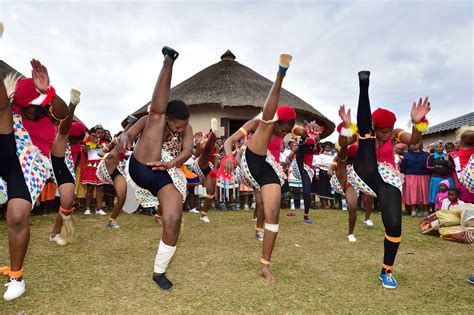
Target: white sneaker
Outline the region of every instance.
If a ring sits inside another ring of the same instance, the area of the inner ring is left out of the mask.
[[[303,210],[304,210],[304,200],[301,200],[300,203],[300,209]]]
[[[430,215],[430,212],[428,211],[424,211],[423,213],[423,217],[426,217]]]
[[[253,209],[257,208],[256,207],[256,203],[254,202],[252,203],[250,208]]]
[[[249,211],[249,209],[250,209],[248,204],[245,204],[244,207],[244,211]]]
[[[256,216],[255,218],[254,216],[252,219],[253,222],[256,222],[257,220]]]
[[[202,217],[201,216],[200,220],[206,223],[209,223],[210,221],[210,220],[207,215]]]
[[[349,242],[356,242],[357,240],[355,236],[353,235],[355,234],[351,234],[347,236]]]
[[[55,242],[58,245],[62,246],[67,245],[67,242],[62,238],[60,234],[57,234],[53,237],[50,236],[49,239],[51,242]]]
[[[100,210],[96,211],[95,214],[103,216],[108,214],[102,210],[101,208]]]
[[[291,210],[295,210],[295,204],[293,199],[291,199],[290,202],[290,208]]]
[[[199,213],[201,212],[196,209],[198,208],[193,208],[188,211],[191,213]]]
[[[365,220],[364,223],[367,227],[372,228],[374,225],[372,221],[373,220],[367,219],[369,220]]]
[[[84,215],[91,215],[91,211],[92,210],[89,209],[85,210]]]
[[[415,210],[414,210],[411,212],[411,216],[414,217],[418,216],[417,215],[417,211]]]
[[[18,281],[14,278],[10,278],[10,281],[4,285],[8,288],[7,289],[3,296],[5,301],[9,301],[17,298],[21,296],[26,290],[25,280]]]
[[[265,231],[261,230],[257,232],[256,233],[256,239],[260,241],[263,241],[264,237],[264,232]]]

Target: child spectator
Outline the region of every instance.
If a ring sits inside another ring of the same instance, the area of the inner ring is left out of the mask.
[[[439,193],[437,193],[435,203],[435,209],[436,211],[440,209],[442,209],[442,205],[444,201],[444,200],[448,198],[448,190],[450,186],[450,184],[448,180],[444,180],[440,182],[439,187]]]
[[[447,198],[443,200],[442,204],[441,209],[447,209],[449,210],[451,206],[460,205],[465,203],[459,199],[459,190],[456,188],[452,188],[448,190],[448,196]]]

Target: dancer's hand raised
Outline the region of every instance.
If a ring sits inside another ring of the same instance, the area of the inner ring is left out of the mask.
[[[345,106],[344,104],[340,106],[339,111],[339,116],[343,122],[345,128],[349,128],[350,127],[351,119],[351,109],[345,110]]]
[[[424,102],[422,98],[419,99],[418,104],[417,104],[415,100],[412,105],[411,114],[411,119],[413,124],[417,124],[421,122],[421,121],[431,109],[430,104],[430,103],[427,96],[424,100]]]
[[[42,93],[45,94],[48,89],[50,85],[50,82],[48,72],[45,66],[41,64],[38,60],[32,59],[30,63],[32,67],[32,78],[36,88]]]

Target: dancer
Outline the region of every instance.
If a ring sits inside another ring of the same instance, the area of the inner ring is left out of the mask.
[[[422,131],[426,130],[428,123],[425,117],[430,110],[430,104],[427,96],[424,101],[420,98],[418,104],[414,102],[411,111],[411,119],[413,126],[411,134],[399,129],[394,129],[396,118],[392,112],[379,108],[371,115],[368,91],[370,71],[360,71],[359,76],[360,91],[357,118],[357,126],[360,134],[359,145],[354,161],[354,166],[348,177],[350,183],[359,190],[378,197],[382,215],[382,220],[385,227],[384,254],[382,270],[379,277],[384,288],[396,289],[397,283],[392,274],[392,269],[401,238],[401,218],[402,214],[401,203],[402,178],[396,173],[393,148],[395,140],[406,144],[414,144],[419,143]],[[344,117],[344,129],[351,138],[350,142],[355,141],[356,135],[352,135],[350,117]]]
[[[113,210],[108,220],[107,227],[114,229],[116,229],[120,227],[116,221],[126,201],[127,189],[127,182],[126,165],[127,159],[131,151],[129,151],[122,153],[119,145],[117,145],[119,140],[120,132],[107,146],[102,149],[103,150],[97,154],[103,159],[99,162],[96,175],[101,181],[113,186],[117,197],[117,203],[114,205]],[[137,120],[134,116],[128,116],[128,125],[124,128],[124,132],[128,131]],[[144,127],[145,118],[141,121]]]
[[[189,113],[185,103],[178,100],[168,101],[169,97],[173,63],[179,54],[171,48],[164,47],[162,51],[165,56],[162,68],[153,92],[151,103],[145,126],[130,158],[129,175],[138,186],[147,189],[159,199],[162,212],[163,232],[155,261],[153,279],[163,291],[172,289],[173,285],[166,275],[166,270],[169,263],[176,250],[176,244],[179,237],[183,205],[186,195],[186,178],[178,166],[185,162],[192,154],[193,146],[193,133],[189,121]],[[124,145],[130,149],[130,141]],[[126,132],[124,137],[120,139],[126,139]]]
[[[104,148],[102,152],[108,152],[107,154],[99,153],[99,156],[103,155],[102,159],[97,166],[97,172],[96,174],[99,180],[113,186],[117,197],[117,202],[114,206],[113,210],[108,220],[107,227],[114,229],[120,228],[116,220],[125,202],[127,191],[127,186],[125,170],[126,156],[124,153],[120,153],[119,148],[117,145],[117,139],[113,139],[108,146]]]
[[[338,140],[340,147],[340,149],[331,167],[331,174],[333,169],[334,171],[330,180],[333,190],[346,198],[347,208],[349,215],[349,228],[347,237],[349,242],[356,242],[357,240],[354,234],[354,230],[357,217],[357,203],[359,195],[358,191],[347,181],[348,173],[348,166],[352,167],[353,162],[358,146],[358,142],[354,143],[348,147],[347,137],[341,134],[342,124],[337,129],[340,134]],[[340,108],[338,113],[342,119],[346,114],[350,119],[350,110],[346,113],[343,104]]]
[[[458,129],[456,133],[459,139],[459,144],[458,155],[460,168],[461,170],[459,178],[460,180],[460,199],[467,203],[474,203],[474,126],[463,126]]]
[[[308,136],[302,127],[295,128],[296,113],[292,107],[286,106],[277,107],[282,83],[292,57],[288,55],[281,55],[279,71],[265,103],[263,108],[263,112],[259,118],[249,121],[235,133],[227,139],[224,145],[226,155],[222,162],[225,166],[226,172],[230,174],[237,165],[232,153],[233,144],[251,132],[255,132],[242,156],[241,168],[244,175],[261,194],[265,224],[265,232],[260,270],[260,274],[271,283],[275,283],[276,277],[271,273],[269,268],[271,255],[279,228],[279,215],[281,196],[281,186],[286,176],[279,162],[280,154],[284,136],[291,132],[303,136]]]
[[[60,206],[50,238],[50,241],[62,246],[67,244],[72,243],[74,230],[72,218],[75,188],[75,178],[74,161],[71,152],[71,145],[69,141],[69,137],[70,131],[74,117],[75,108],[80,103],[80,92],[72,89],[69,107],[69,115],[60,123],[57,135],[51,151],[51,157],[54,173],[60,196]]]
[[[312,181],[315,175],[315,171],[313,168],[313,152],[316,142],[314,138],[307,138],[301,140],[305,141],[299,145],[298,150],[296,156],[296,165],[298,169],[298,172],[294,171],[295,174],[299,174],[302,182],[303,193],[304,203],[304,215],[303,222],[308,224],[312,224],[313,222],[309,217],[309,213],[311,202],[311,187]]]
[[[2,148],[0,155],[0,192],[7,204],[6,216],[8,231],[10,258],[10,266],[0,268],[0,272],[8,277],[7,289],[3,297],[7,301],[20,297],[26,291],[23,263],[27,252],[30,235],[29,224],[29,215],[47,179],[47,167],[49,154],[56,135],[56,127],[53,123],[64,119],[68,114],[68,108],[64,101],[56,95],[54,88],[50,86],[50,81],[46,67],[34,58],[31,62],[32,70],[32,79],[28,78],[17,80],[17,77],[9,75],[0,86],[0,144]],[[12,105],[14,115],[9,105]]]
[[[218,123],[216,118],[211,118],[211,129],[208,134],[202,137],[201,141],[198,145],[199,153],[192,166],[193,172],[199,176],[201,183],[203,183],[206,190],[206,196],[204,202],[203,209],[200,211],[201,215],[200,220],[204,222],[209,223],[208,211],[215,196],[216,182],[216,173],[214,170],[214,155],[216,150],[215,146],[217,126]]]
[[[255,208],[252,220],[256,222],[255,227],[255,238],[260,241],[263,241],[264,237],[264,230],[263,226],[264,222],[263,203],[260,191],[258,190],[254,190],[255,202]],[[249,135],[244,138],[244,144],[238,149],[236,156],[236,168],[235,172],[240,184],[246,187],[253,187],[253,184],[245,177],[241,167],[241,163],[242,157],[246,149],[251,137]]]

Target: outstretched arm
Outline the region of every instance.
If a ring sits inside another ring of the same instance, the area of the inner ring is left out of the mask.
[[[136,138],[140,135],[144,128],[146,124],[148,116],[144,116],[141,118],[132,126],[126,131],[121,134],[118,140],[118,145],[121,152],[123,152],[131,149],[132,145]]]
[[[40,61],[33,59],[30,62],[32,69],[32,78],[36,88],[40,93],[48,95],[55,95],[52,97],[50,114],[52,115],[54,119],[61,121],[67,117],[69,110],[67,105],[60,97],[56,95],[54,89],[50,85],[50,81],[47,69]]]
[[[413,102],[411,112],[411,120],[413,124],[412,130],[411,134],[400,129],[394,129],[394,136],[398,141],[408,145],[413,144],[419,144],[423,130],[419,125],[425,117],[431,108],[430,103],[427,96],[424,100],[421,97],[418,102],[419,103]]]

